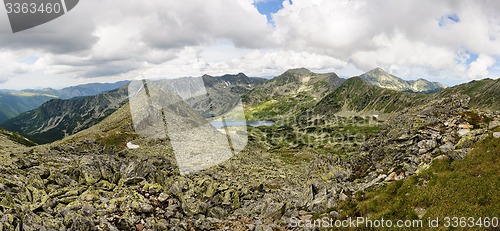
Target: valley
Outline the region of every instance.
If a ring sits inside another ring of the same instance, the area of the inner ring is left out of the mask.
[[[450,87],[424,80],[409,83],[378,68],[363,75],[342,80],[335,73],[317,74],[303,68],[289,70],[270,80],[249,77],[243,74],[201,77],[207,93],[189,99],[175,109],[182,115],[197,112],[196,120],[217,118],[229,112],[241,101],[247,121],[271,121],[265,126],[246,126],[247,144],[245,148],[222,163],[203,170],[187,174],[180,171],[171,137],[142,137],[137,133],[127,89],[123,87],[95,95],[64,100],[56,99],[4,122],[0,131],[1,158],[0,171],[0,230],[224,230],[304,230],[293,226],[293,221],[305,222],[325,219],[344,220],[350,217],[367,217],[371,219],[421,219],[427,222],[429,217],[444,216],[498,217],[500,212],[498,188],[500,188],[498,159],[500,152],[500,80],[487,79]],[[175,80],[155,84],[176,85]],[[139,148],[127,148],[128,141]],[[218,149],[202,150],[210,154]]]
[[[68,99],[76,97],[89,96],[96,95],[128,84],[128,81],[122,81],[114,83],[105,83],[87,84],[69,87],[57,90],[52,88],[38,89],[12,90],[2,90],[0,93],[0,123],[4,122],[23,113],[37,108],[46,102],[52,99]]]

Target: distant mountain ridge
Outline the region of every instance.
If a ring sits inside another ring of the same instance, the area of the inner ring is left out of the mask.
[[[54,99],[47,102],[35,110],[29,111],[4,122],[0,126],[12,131],[18,132],[32,140],[40,144],[53,142],[88,128],[98,123],[128,102],[128,86],[124,86],[117,89],[92,96],[77,97],[69,99]],[[236,75],[226,75],[218,77],[214,77],[207,75],[198,78],[204,79],[200,83],[204,84],[208,94],[191,99],[186,102],[195,110],[202,115],[216,116],[224,113],[232,109],[240,100],[241,95],[245,92],[249,91],[249,88],[263,80],[259,78],[252,78],[241,73]],[[164,80],[157,82],[160,87],[162,84],[169,85],[183,80],[175,79],[173,80]]]
[[[20,114],[20,113],[28,111],[38,107],[45,102],[55,98],[54,96],[44,95],[27,94],[13,93],[0,93],[0,123],[3,122]]]
[[[56,96],[61,99],[69,99],[75,97],[96,95],[104,92],[113,90],[123,86],[129,83],[131,81],[125,80],[126,81],[121,81],[113,83],[92,83],[73,86],[67,87],[59,90],[51,88],[39,89],[25,89],[20,92],[25,92],[37,94],[43,94]]]
[[[1,123],[22,113],[36,108],[40,106],[44,103],[52,99],[60,98],[61,99],[67,99],[75,97],[88,96],[96,95],[108,91],[116,89],[127,84],[130,81],[122,81],[114,83],[95,83],[73,86],[58,90],[50,88],[40,89],[27,89],[19,91],[9,90],[2,90],[0,93],[0,123]]]
[[[207,75],[197,78],[202,78],[207,92],[203,95],[189,99],[186,103],[199,113],[205,117],[218,116],[230,110],[242,100],[245,105],[245,114],[248,120],[278,119],[290,116],[299,116],[311,111],[315,114],[335,114],[341,112],[365,112],[373,114],[389,114],[398,113],[407,109],[424,104],[435,98],[446,97],[458,94],[467,94],[470,98],[470,104],[473,108],[499,110],[500,93],[500,80],[487,79],[478,81],[474,81],[445,89],[433,94],[417,94],[413,91],[391,89],[382,87],[366,81],[366,76],[375,75],[379,76],[384,75],[381,69],[375,69],[365,76],[353,77],[346,80],[340,78],[334,73],[318,74],[303,68],[289,70],[270,80],[249,77],[242,73],[215,77]],[[65,100],[57,99],[51,100],[35,110],[27,112],[2,124],[2,127],[18,132],[32,140],[39,143],[51,142],[80,131],[94,125],[124,105],[128,99],[127,86],[94,96],[80,97]],[[175,80],[163,82],[165,84],[174,84]],[[397,77],[389,76],[391,80],[395,79],[399,82]]]
[[[38,108],[21,114],[1,124],[2,127],[8,130],[17,132],[40,144],[47,143],[60,139],[67,135],[70,135],[90,127],[96,124],[111,114],[126,103],[128,99],[127,87],[121,87],[121,88],[93,96],[79,97],[68,99],[54,99],[47,102]]]
[[[443,84],[436,82],[431,82],[427,80],[423,79],[413,80],[404,80],[396,76],[390,74],[386,72],[380,68],[376,68],[372,70],[359,76],[363,80],[368,83],[380,87],[400,91],[412,92],[417,93],[434,93],[446,88],[448,87]]]

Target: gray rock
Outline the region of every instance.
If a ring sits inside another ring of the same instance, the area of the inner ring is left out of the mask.
[[[166,201],[169,197],[168,194],[164,193],[160,193],[160,195],[158,197],[158,201],[162,202],[162,203]]]
[[[459,129],[461,130],[457,130],[459,131],[457,132],[460,137],[464,136],[470,132],[470,129]]]
[[[453,143],[449,142],[446,142],[445,144],[439,147],[439,148],[441,151],[442,152],[449,152],[453,150],[454,150],[454,146]]]
[[[339,213],[335,211],[331,211],[330,213],[330,217],[331,216],[335,218],[339,218],[340,216],[340,214]]]
[[[227,212],[223,209],[219,207],[212,207],[214,208],[210,208],[207,213],[207,216],[219,219],[222,219],[226,217],[227,216]]]
[[[500,126],[500,120],[493,120],[495,121],[490,121],[489,126],[488,124],[488,129],[489,129],[491,130],[496,128]]]
[[[500,132],[494,132],[493,135],[494,138],[500,138]]]
[[[385,181],[395,181],[397,176],[397,173],[395,172],[390,173],[386,178]]]
[[[433,149],[437,146],[437,144],[436,140],[432,139],[428,140],[424,140],[420,141],[417,145],[419,148],[419,154],[422,154],[429,151]]]
[[[445,155],[440,155],[436,157],[432,160],[445,160],[449,159],[449,157]]]

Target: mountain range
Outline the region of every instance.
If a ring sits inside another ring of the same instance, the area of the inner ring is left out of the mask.
[[[115,90],[91,96],[85,96],[68,99],[53,99],[46,102],[36,109],[29,111],[23,113],[2,123],[1,126],[9,130],[21,133],[30,139],[40,144],[52,142],[61,139],[66,136],[71,135],[90,127],[96,124],[114,112],[128,101],[128,84]],[[205,85],[206,93],[197,97],[189,99],[187,103],[205,117],[211,117],[220,115],[232,109],[240,100],[240,95],[248,91],[251,87],[264,80],[259,78],[250,78],[243,74],[227,75],[218,77],[214,77],[207,75],[202,76],[199,82]],[[156,81],[159,86],[168,85],[181,86],[183,79],[176,80]]]
[[[447,88],[443,85],[422,80],[416,82],[406,81],[377,68],[358,77],[353,77],[346,80],[338,77],[335,73],[318,74],[304,68],[289,70],[278,76],[269,80],[265,79],[249,77],[242,73],[215,77],[207,75],[200,77],[207,93],[187,100],[188,104],[205,117],[219,116],[231,110],[241,99],[245,105],[247,120],[276,120],[310,113],[319,115],[338,114],[351,114],[386,115],[429,102],[436,97],[444,97],[459,93],[470,95],[472,105],[483,108],[498,109],[497,98],[498,80],[482,80]],[[1,124],[3,128],[20,133],[38,143],[52,142],[90,127],[111,114],[127,102],[127,90],[125,86],[120,89],[91,96],[68,99],[52,99],[42,105],[37,109],[24,113]],[[68,97],[74,95],[89,94],[129,83],[124,81],[113,84],[92,84],[67,88],[60,91],[58,97]],[[163,80],[159,85],[181,86],[179,80]],[[32,94],[55,93],[55,90],[25,90]],[[71,89],[75,89],[76,93],[70,93]],[[428,94],[435,91],[439,93]]]
[[[22,113],[36,108],[40,106],[44,103],[52,99],[69,99],[75,97],[90,96],[112,90],[125,85],[130,81],[121,81],[114,83],[94,83],[68,87],[59,90],[50,88],[40,89],[27,89],[19,91],[13,90],[4,90],[0,91],[0,123],[1,123]]]
[[[413,80],[404,80],[400,78],[390,74],[386,72],[380,68],[376,68],[372,70],[359,76],[362,79],[366,82],[373,85],[384,88],[400,91],[412,92],[417,93],[434,93],[446,88],[447,86],[437,82],[431,82],[427,80],[423,79]]]
[[[249,77],[241,73],[235,75],[190,77],[173,80],[145,80],[92,96],[50,100],[35,110],[26,112],[3,123],[0,132],[0,217],[4,217],[0,229],[18,230],[217,230],[222,228],[234,230],[277,230],[290,228],[297,221],[347,220],[352,217],[366,217],[370,219],[395,219],[422,220],[426,225],[433,217],[470,215],[492,218],[500,211],[498,189],[499,156],[500,148],[499,80],[485,79],[442,89],[432,93],[440,85],[424,84],[412,88],[410,83],[397,79],[378,69],[369,72],[371,81],[359,76],[343,79],[333,73],[319,74],[302,68],[289,70],[270,80]],[[197,143],[177,143],[182,138],[159,125],[158,136],[144,137],[135,130],[133,110],[145,112],[160,111],[166,122],[182,122],[188,126],[174,127],[175,132]],[[246,127],[246,131],[235,131],[229,126],[218,130],[207,125],[209,120],[225,114],[243,101],[247,120],[274,120],[273,126]],[[236,155],[223,155],[223,143],[229,133],[239,133],[248,136],[248,145]],[[128,99],[128,90],[138,88],[144,98]],[[218,165],[202,170],[195,167],[205,166],[215,160]],[[207,124],[206,128],[193,133],[189,128]],[[186,165],[186,159],[197,161],[196,165]],[[29,139],[46,145],[35,145]]]
[[[38,108],[21,114],[4,122],[2,125],[5,129],[21,133],[29,139],[41,144],[51,142],[72,134],[95,125],[103,119],[111,114],[126,103],[128,99],[127,87],[123,86],[121,88],[93,96],[79,97],[68,99],[53,99],[46,102]]]

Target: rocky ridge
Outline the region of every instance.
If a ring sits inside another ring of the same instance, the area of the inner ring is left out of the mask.
[[[404,80],[400,78],[390,74],[386,72],[380,68],[376,68],[368,72],[359,76],[362,79],[368,83],[376,86],[388,89],[417,93],[434,93],[447,88],[447,86],[437,82],[431,82],[427,80],[423,79],[413,80]]]

